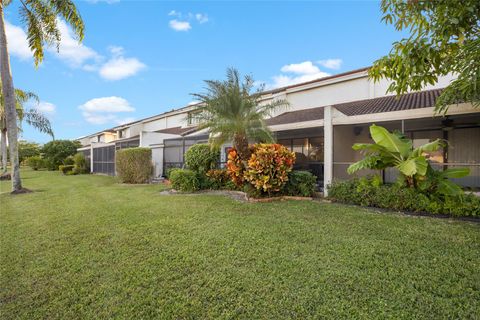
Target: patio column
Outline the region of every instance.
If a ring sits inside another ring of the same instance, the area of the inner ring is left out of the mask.
[[[328,196],[328,186],[332,183],[333,175],[333,131],[332,116],[332,112],[333,106],[328,106],[324,108],[324,196]]]
[[[91,142],[90,147],[90,173],[93,173],[93,142]]]

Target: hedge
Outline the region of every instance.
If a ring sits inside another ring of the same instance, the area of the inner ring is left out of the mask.
[[[192,146],[186,151],[185,156],[185,164],[187,168],[192,170],[196,172],[205,174],[208,170],[213,169],[216,165],[220,158],[220,154],[219,150],[212,150],[208,144],[197,144]]]
[[[117,151],[116,154],[116,169],[117,175],[121,182],[126,183],[138,184],[143,183],[149,183],[153,170],[151,149],[147,148],[130,148]]]
[[[459,216],[480,217],[480,198],[470,194],[463,194],[459,196],[446,196],[442,199],[429,195],[421,193],[414,189],[401,186],[394,184],[380,184],[374,181],[363,178],[348,181],[334,182],[329,188],[329,198],[336,202],[389,209],[400,211],[439,214],[454,216]]]
[[[179,191],[186,192],[191,192],[199,190],[202,187],[198,178],[198,174],[194,171],[189,169],[178,169],[170,172],[170,181],[174,189]]]

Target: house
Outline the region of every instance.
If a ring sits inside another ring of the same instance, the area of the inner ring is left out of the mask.
[[[456,180],[460,184],[467,187],[480,187],[480,109],[475,109],[469,102],[451,106],[446,117],[434,115],[434,105],[443,88],[454,78],[450,76],[441,77],[436,85],[425,87],[422,91],[405,94],[399,98],[385,92],[390,82],[386,79],[376,83],[368,79],[368,68],[360,69],[263,92],[262,101],[268,102],[277,99],[286,99],[290,104],[289,110],[279,110],[267,122],[278,142],[286,146],[297,154],[296,168],[312,171],[323,185],[328,185],[335,179],[348,179],[346,169],[352,163],[360,159],[361,155],[350,148],[356,142],[370,142],[368,126],[374,123],[381,125],[390,130],[399,130],[412,139],[415,146],[439,138],[447,140],[448,146],[432,155],[429,160],[437,167],[442,168],[462,166],[471,168],[470,176]],[[198,105],[191,105],[126,124],[79,139],[83,146],[80,150],[90,157],[92,172],[114,174],[114,164],[115,150],[138,146],[151,147],[156,177],[162,176],[168,168],[183,166],[183,154],[192,144],[208,142],[208,132],[196,128],[194,113],[198,111]],[[383,174],[386,181],[393,181],[397,174],[392,170],[386,170]],[[226,162],[226,151],[229,145],[222,147],[222,162]]]

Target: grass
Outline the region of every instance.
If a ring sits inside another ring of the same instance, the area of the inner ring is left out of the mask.
[[[114,178],[102,176],[63,176],[56,172],[24,171],[24,185],[35,193],[13,196],[8,194],[9,182],[1,182],[0,209],[0,318],[6,319],[76,319],[241,318],[245,319],[316,318],[383,318],[408,319],[419,318],[440,319],[463,318],[478,319],[480,314],[480,225],[467,222],[379,213],[348,206],[313,202],[239,203],[221,196],[205,195],[159,196],[160,185],[127,186],[116,184]]]

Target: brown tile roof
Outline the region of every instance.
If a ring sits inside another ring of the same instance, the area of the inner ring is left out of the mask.
[[[441,93],[442,89],[426,90],[402,95],[398,99],[396,95],[371,99],[363,100],[334,105],[334,107],[341,112],[348,116],[371,114],[396,111],[401,111],[431,107],[435,106],[436,100]]]
[[[189,127],[183,128],[179,126],[180,127],[176,127],[168,128],[165,129],[154,131],[158,133],[172,134],[177,135],[181,135],[185,133],[187,133],[191,131],[195,131],[196,128],[194,127]]]
[[[277,116],[266,120],[266,125],[277,125],[291,123],[301,122],[315,120],[319,120],[324,118],[324,107],[320,107],[316,108],[306,109],[290,112],[286,112]]]
[[[438,97],[441,93],[442,89],[429,90],[405,94],[398,98],[394,95],[390,96],[356,101],[333,105],[336,109],[348,116],[371,114],[386,112],[410,110],[424,108],[433,107]],[[318,107],[316,108],[306,109],[290,112],[286,112],[270,119],[266,121],[267,125],[276,125],[314,120],[319,120],[324,118],[324,107]]]

